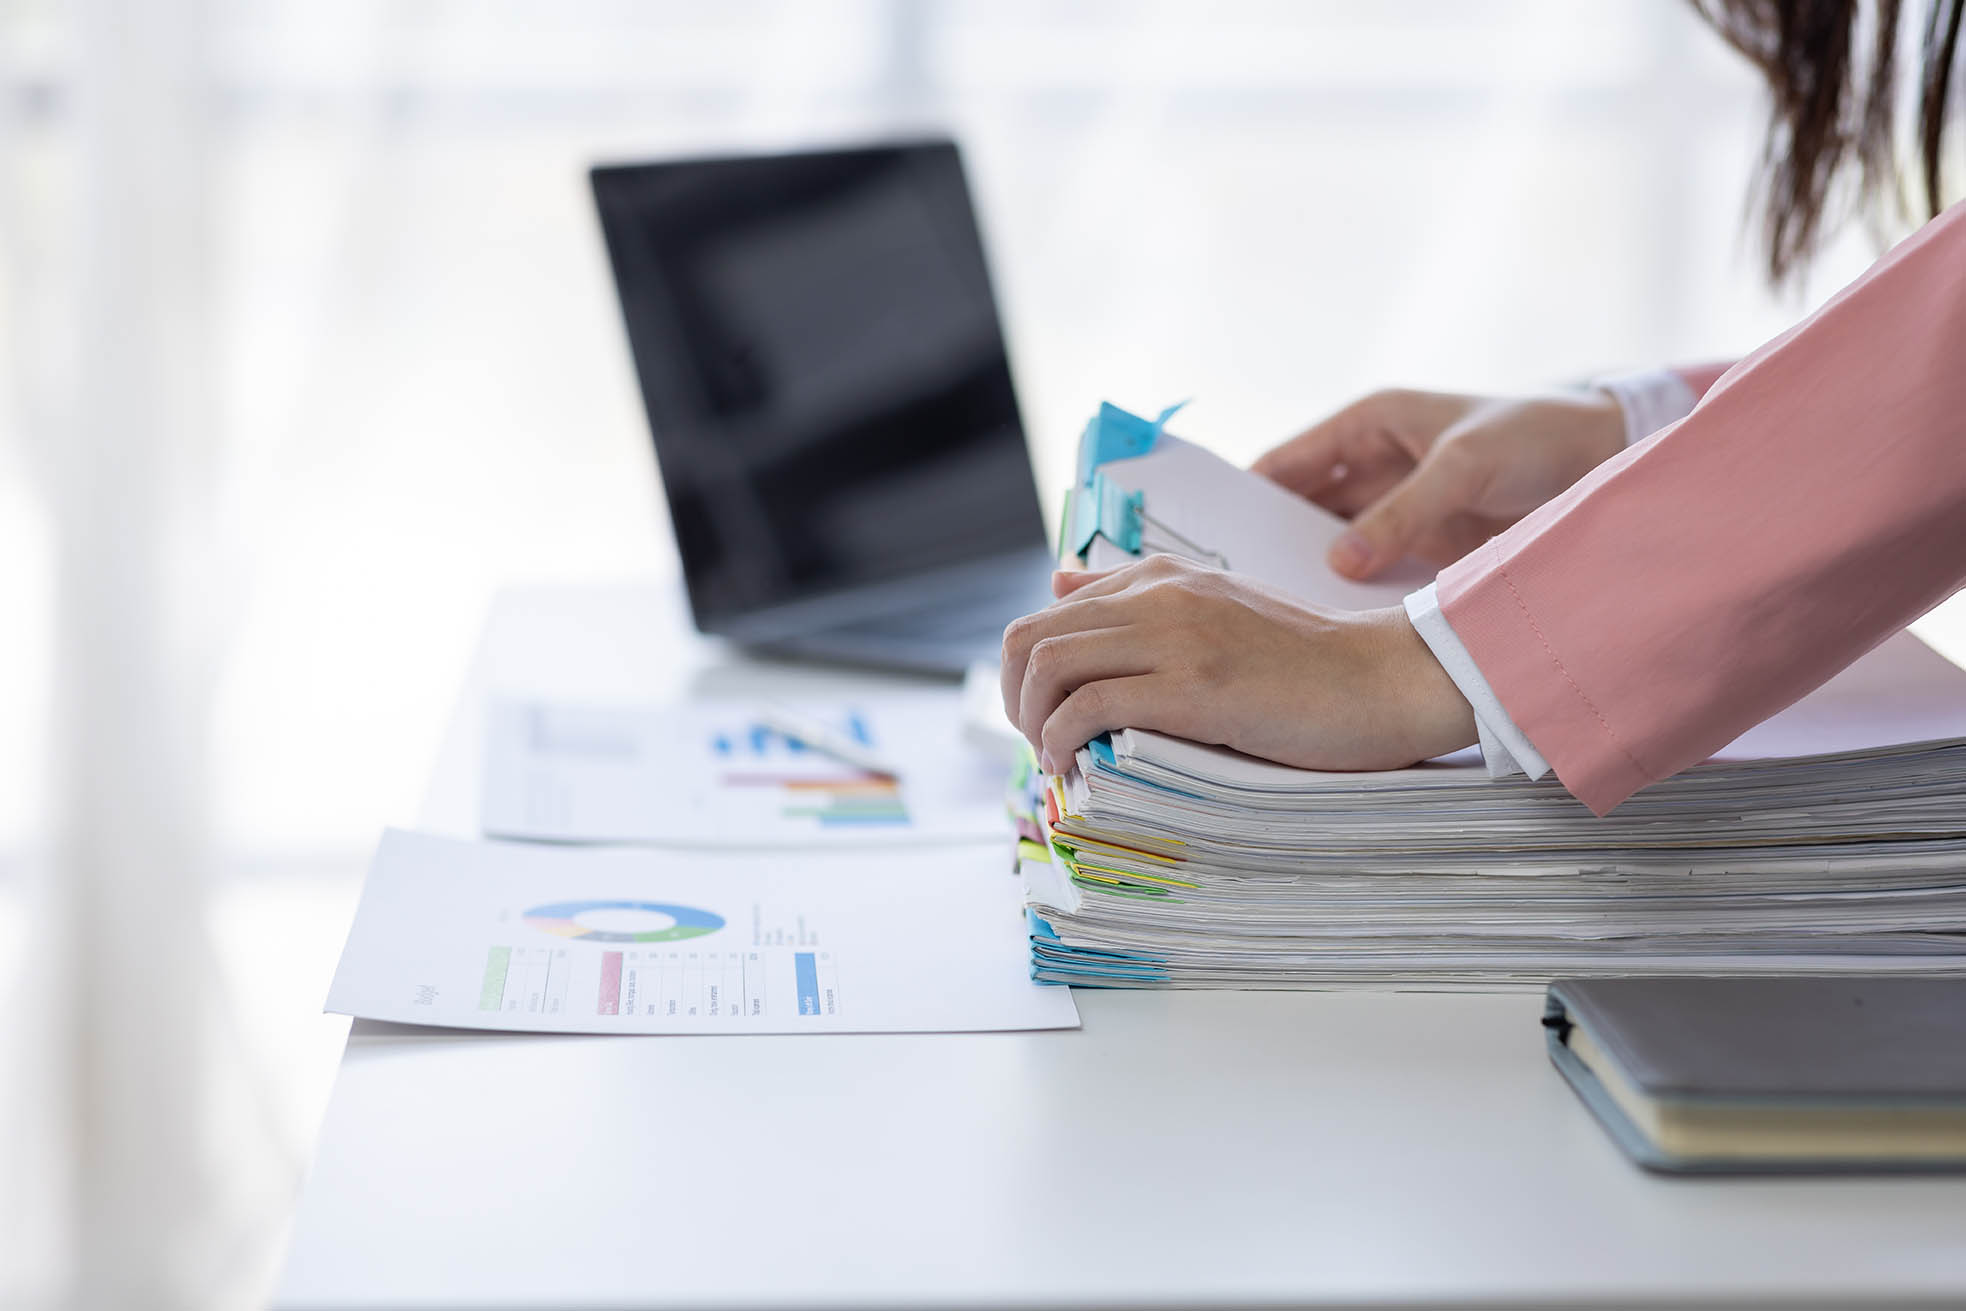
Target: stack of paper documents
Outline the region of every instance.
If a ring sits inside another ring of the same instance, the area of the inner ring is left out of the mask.
[[[1015,780],[1034,976],[1044,981],[1125,986],[1231,987],[1474,986],[1540,983],[1562,974],[1886,971],[1966,974],[1966,673],[1903,633],[1790,710],[1760,726],[1704,765],[1642,791],[1605,819],[1593,816],[1555,781],[1492,780],[1472,753],[1399,771],[1349,775],[1297,770],[1151,732],[1127,729],[1087,745],[1064,775],[1044,778],[1028,767]],[[1234,567],[1328,604],[1360,604],[1353,584],[1329,585],[1303,562],[1322,553],[1279,551],[1278,542],[1330,535],[1318,509],[1159,431],[1120,458],[1086,462],[1124,492],[1149,489],[1141,506],[1199,549],[1226,554]],[[1123,546],[1101,531],[1067,543],[1096,565],[1124,559]]]

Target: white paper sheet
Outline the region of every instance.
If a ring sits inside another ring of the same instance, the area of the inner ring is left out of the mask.
[[[480,826],[492,836],[568,842],[641,842],[679,845],[774,847],[879,846],[966,841],[1004,842],[1009,834],[1000,764],[964,743],[960,693],[954,690],[898,691],[832,703],[786,703],[867,745],[901,771],[897,780],[880,778],[812,749],[761,722],[761,702],[699,701],[664,707],[610,707],[499,699],[489,706]]]
[[[1865,751],[1906,743],[1966,738],[1966,672],[1908,631],[1899,631],[1797,703],[1756,726],[1714,756],[1715,760],[1744,761]]]
[[[1031,983],[1020,888],[1003,850],[977,847],[799,855],[572,848],[460,841],[391,830],[376,853],[327,1001],[327,1010],[369,1019],[475,1029],[622,1034],[982,1031],[1077,1028],[1078,1014],[1067,990]]]
[[[1371,609],[1400,604],[1406,594],[1432,580],[1432,570],[1412,560],[1371,582],[1356,582],[1337,575],[1326,564],[1326,551],[1347,526],[1341,518],[1267,480],[1184,440],[1164,435],[1148,455],[1104,463],[1099,469],[1122,489],[1143,493],[1143,511],[1185,537],[1227,558],[1229,569],[1281,589],[1310,603],[1348,610]],[[1104,570],[1134,560],[1103,537],[1095,537],[1088,552],[1087,567]],[[1148,524],[1143,531],[1143,551],[1153,549],[1155,530]]]

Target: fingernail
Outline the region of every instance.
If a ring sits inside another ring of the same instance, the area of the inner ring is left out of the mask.
[[[1043,770],[1048,774],[1057,773],[1057,769],[1052,756],[1048,749],[1040,752],[1040,763]]]
[[[1354,572],[1369,564],[1372,554],[1370,544],[1358,533],[1348,531],[1342,534],[1333,544],[1330,550],[1330,560],[1334,567],[1343,572]]]

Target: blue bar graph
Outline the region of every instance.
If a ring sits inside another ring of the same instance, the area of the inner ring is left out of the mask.
[[[800,1015],[817,1015],[821,1013],[815,954],[810,952],[798,952],[794,958],[799,1010]]]

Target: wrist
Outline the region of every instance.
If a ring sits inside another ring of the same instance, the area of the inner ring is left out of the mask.
[[[1602,387],[1594,387],[1575,396],[1573,403],[1589,468],[1593,468],[1623,451],[1629,443],[1630,417],[1618,393]]]
[[[1623,427],[1622,446],[1635,445],[1657,431],[1685,417],[1698,403],[1699,398],[1680,375],[1670,370],[1658,369],[1596,378],[1591,383],[1593,394],[1610,400],[1620,414]]]
[[[1381,687],[1389,709],[1388,724],[1398,736],[1404,753],[1413,761],[1429,759],[1474,745],[1479,737],[1473,708],[1417,630],[1403,605],[1371,613],[1386,648],[1380,666],[1386,678]]]

